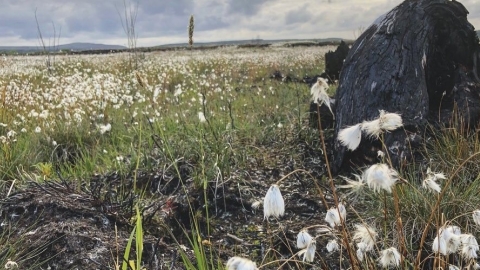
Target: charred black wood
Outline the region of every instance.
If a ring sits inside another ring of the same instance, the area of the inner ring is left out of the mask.
[[[470,127],[476,126],[479,119],[480,87],[478,78],[479,68],[478,64],[480,48],[478,38],[473,27],[467,20],[468,10],[458,1],[436,0],[406,0],[394,9],[377,19],[354,43],[344,63],[340,76],[336,97],[336,111],[335,136],[345,127],[376,118],[381,110],[401,114],[404,124],[404,128],[385,134],[385,143],[393,162],[397,167],[408,161],[411,156],[411,140],[418,140],[418,136],[422,136],[429,121],[439,124],[450,124],[454,112],[461,116]],[[365,155],[364,149],[377,150],[374,143],[364,138],[358,151],[350,152],[337,141],[335,143],[332,166],[333,171],[338,172],[341,167],[349,165],[360,154]]]
[[[318,120],[320,115],[320,121],[322,130],[323,129],[330,129],[334,127],[334,123],[335,123],[333,115],[327,105],[323,104],[320,106],[316,103],[312,102],[310,103],[309,116],[309,125],[311,128],[318,129],[319,127],[318,123],[319,124]],[[333,99],[330,105],[330,106],[334,112],[335,110],[335,103]]]
[[[335,51],[330,51],[325,54],[325,72],[323,77],[326,76],[329,80],[334,81],[339,79],[340,77],[340,72],[343,66],[344,61],[348,54],[349,50],[349,46],[343,41],[342,41]]]

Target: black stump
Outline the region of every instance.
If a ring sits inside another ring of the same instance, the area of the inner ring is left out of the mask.
[[[471,127],[476,126],[479,118],[480,110],[480,82],[477,75],[480,49],[478,38],[473,27],[467,20],[468,10],[459,2],[443,0],[406,0],[394,9],[377,19],[354,43],[343,65],[336,95],[336,109],[335,138],[342,128],[373,119],[379,115],[379,109],[401,114],[405,127],[385,134],[385,144],[395,166],[400,166],[410,158],[411,145],[416,143],[423,134],[428,123],[435,125],[449,124],[455,111]],[[333,172],[338,172],[344,166],[360,165],[372,162],[381,146],[379,142],[364,137],[358,149],[352,152],[348,150],[335,139],[332,167]]]

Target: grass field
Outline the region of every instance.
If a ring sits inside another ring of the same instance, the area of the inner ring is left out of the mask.
[[[4,205],[36,183],[41,186],[54,182],[68,183],[68,193],[92,195],[94,186],[115,173],[121,180],[115,188],[115,196],[100,192],[95,199],[102,205],[128,193],[129,208],[118,213],[129,213],[122,217],[111,218],[126,235],[115,248],[108,245],[101,269],[160,269],[160,265],[174,269],[218,269],[232,256],[243,256],[255,261],[260,268],[275,269],[288,265],[298,269],[382,268],[381,251],[395,246],[403,256],[396,268],[465,266],[475,267],[478,248],[476,243],[465,244],[461,237],[458,249],[444,255],[433,252],[432,243],[439,228],[455,225],[465,234],[479,235],[479,226],[472,218],[472,212],[480,207],[480,146],[476,132],[446,128],[431,135],[426,141],[421,159],[398,172],[402,183],[394,186],[393,193],[375,192],[363,186],[358,190],[334,190],[346,182],[341,176],[331,180],[327,173],[323,152],[330,152],[331,130],[320,131],[308,127],[310,96],[310,87],[300,80],[323,73],[323,55],[334,47],[243,49],[229,47],[208,51],[172,51],[140,55],[138,71],[130,69],[128,54],[85,56],[57,56],[51,69],[47,69],[44,57],[11,56],[0,58],[0,186]],[[0,253],[0,262],[15,261],[24,269],[34,269],[43,263],[44,249],[29,250],[24,247],[28,236],[14,228],[21,220],[5,209],[0,217],[9,229],[2,229],[0,245],[9,252]],[[285,199],[286,215],[278,220],[265,221],[261,210],[251,206],[258,201],[262,202],[268,188],[283,177],[288,177],[279,184]],[[295,246],[297,233],[306,227],[316,239],[316,260],[304,263]],[[169,254],[175,250],[179,255],[154,264],[150,251],[141,252],[143,239],[154,242],[167,241]],[[347,219],[334,229],[326,231],[325,215],[336,199],[346,204]],[[375,228],[377,236],[372,247],[358,257],[358,246],[363,240],[355,233],[359,223]],[[437,177],[442,192],[434,192],[422,187],[423,179],[428,178],[427,169],[447,177]],[[331,240],[337,240],[340,250],[328,252],[325,247]],[[289,80],[271,79],[274,71],[288,76]],[[117,227],[113,223],[103,233],[115,236]],[[23,224],[32,232],[37,223]],[[321,144],[320,135],[326,137],[326,145]],[[52,249],[55,243],[42,243]],[[68,250],[59,256],[70,256]],[[124,263],[117,258],[126,256]],[[355,168],[359,173],[366,168]]]

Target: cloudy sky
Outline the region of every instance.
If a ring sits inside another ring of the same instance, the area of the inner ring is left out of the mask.
[[[399,4],[403,0],[138,0],[138,9],[135,29],[138,35],[138,46],[151,46],[170,43],[187,42],[187,26],[191,13],[195,16],[195,31],[194,40],[198,42],[247,39],[320,38],[336,37],[345,38],[357,37],[360,29],[368,27],[376,18]],[[124,7],[124,0],[0,0],[0,46],[27,45],[38,46],[37,28],[35,20],[35,11],[45,40],[52,42],[54,24],[58,35],[60,31],[60,43],[82,42],[127,45],[127,40],[122,25],[119,12],[123,15]],[[480,30],[480,0],[458,0],[470,11],[469,20],[476,28]],[[126,0],[127,5],[137,3],[133,0]]]

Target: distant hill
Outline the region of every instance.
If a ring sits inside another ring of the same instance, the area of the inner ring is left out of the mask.
[[[225,46],[255,44],[280,44],[278,43],[289,44],[304,43],[308,42],[317,43],[325,43],[329,42],[336,43],[341,41],[343,39],[337,38],[328,38],[324,39],[292,39],[270,40],[259,39],[241,40],[226,41],[204,42],[195,42],[193,47],[198,47]],[[189,47],[188,43],[176,43],[172,44],[168,44],[156,46],[151,48],[169,48],[176,47],[174,48],[185,47]]]
[[[67,51],[78,51],[101,50],[119,50],[126,49],[126,47],[117,45],[96,44],[92,43],[72,43],[68,44],[59,45],[54,47],[52,46],[46,48],[47,50],[52,51],[66,50]],[[0,46],[0,52],[17,52],[21,53],[32,52],[36,52],[43,51],[43,48],[40,46]]]

